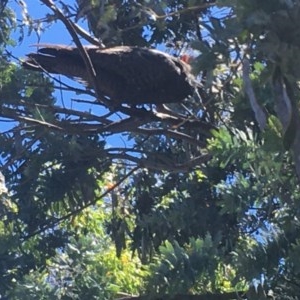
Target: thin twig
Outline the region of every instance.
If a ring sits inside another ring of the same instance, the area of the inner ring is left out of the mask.
[[[91,36],[91,35],[77,24],[75,23],[73,23],[73,25],[78,35],[79,35],[85,39],[85,40],[94,45],[99,47],[100,48],[105,48],[105,45],[100,41],[92,37]]]

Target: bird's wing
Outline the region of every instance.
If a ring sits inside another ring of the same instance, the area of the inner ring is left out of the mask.
[[[96,71],[101,69],[104,71],[108,71],[124,79],[129,84],[134,83],[139,86],[148,85],[152,83],[159,83],[163,84],[167,79],[166,77],[174,75],[180,75],[184,70],[183,69],[184,63],[179,62],[179,60],[162,52],[144,48],[130,47],[122,46],[124,47],[117,47],[106,49],[92,49],[88,50],[89,55],[95,67]]]

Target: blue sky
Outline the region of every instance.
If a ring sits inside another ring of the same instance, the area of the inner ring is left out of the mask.
[[[70,37],[64,26],[61,22],[56,22],[48,28],[39,36],[33,32],[29,35],[25,30],[25,37],[21,44],[17,45],[13,50],[14,53],[25,56],[28,51],[33,51],[30,49],[30,45],[41,43],[50,43],[67,44],[71,43]],[[42,19],[47,13],[51,13],[51,10],[37,0],[26,0],[29,15],[36,19]],[[13,8],[19,20],[22,19],[22,11],[21,6],[14,1],[9,1],[9,7]],[[74,3],[74,1],[63,1],[66,3]],[[14,36],[18,36],[18,32],[16,32]]]

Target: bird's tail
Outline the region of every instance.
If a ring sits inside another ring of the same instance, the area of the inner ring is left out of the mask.
[[[77,49],[72,47],[55,46],[47,45],[46,47],[39,49],[37,53],[30,53],[22,64],[24,68],[36,71],[46,71],[50,73],[61,74],[71,77],[82,77],[85,70],[83,61]]]

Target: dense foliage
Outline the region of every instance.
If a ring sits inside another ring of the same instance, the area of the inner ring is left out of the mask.
[[[299,261],[300,241],[300,128],[299,102],[300,56],[300,1],[296,0],[142,0],[36,1],[41,8],[38,17],[33,17],[31,1],[10,1],[0,2],[0,60],[1,140],[0,215],[0,299],[225,299],[298,299],[300,294],[300,266]],[[30,36],[42,36],[55,28],[58,23],[63,24],[67,39],[79,46],[82,40],[102,46],[133,45],[158,48],[175,56],[190,55],[193,72],[202,85],[199,93],[180,104],[167,105],[178,116],[160,116],[152,106],[133,107],[124,106],[118,111],[111,111],[106,102],[101,102],[94,91],[67,79],[23,70],[15,54],[17,47],[22,47]]]

